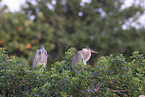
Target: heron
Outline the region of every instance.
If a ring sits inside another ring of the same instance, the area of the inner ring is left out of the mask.
[[[36,50],[36,51],[33,56],[32,65],[32,70],[34,70],[34,67],[40,65],[44,64],[43,65],[43,66],[45,69],[46,71],[47,61],[47,51],[46,51],[44,46],[42,44],[41,49]]]
[[[77,52],[76,53],[73,57],[71,65],[72,70],[74,67],[74,65],[77,65],[80,61],[84,61],[83,62],[86,66],[87,61],[90,59],[91,55],[91,53],[99,53],[89,48],[83,48],[83,49]]]

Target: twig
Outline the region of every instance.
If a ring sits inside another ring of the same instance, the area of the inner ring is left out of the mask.
[[[110,90],[108,91],[119,92],[124,92],[129,90]]]
[[[115,92],[121,94],[122,94],[126,96],[129,96],[123,93],[120,92],[125,92],[129,90],[108,90],[111,91]]]
[[[22,94],[24,94],[24,91],[21,90],[17,84],[18,83],[15,83],[17,87]]]
[[[115,70],[109,75],[109,77],[113,74]]]
[[[97,86],[96,84],[96,89],[99,90],[100,88],[104,83],[100,83],[102,84],[97,87]]]
[[[20,92],[23,94],[25,93],[26,89],[32,85],[33,83],[33,81],[30,85],[26,86],[25,90],[23,92],[19,87],[17,83],[15,83],[15,84]],[[14,81],[14,80],[13,79],[13,81]],[[23,81],[23,80],[22,79],[22,81]]]

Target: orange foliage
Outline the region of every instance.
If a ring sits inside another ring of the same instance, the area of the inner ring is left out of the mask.
[[[25,28],[23,27],[17,27],[19,28],[16,30],[21,31]]]
[[[31,44],[29,42],[27,45],[26,43],[26,48],[29,49],[31,48]]]
[[[3,43],[2,39],[1,41],[0,39],[0,45],[4,44]]]
[[[15,49],[17,50],[19,48],[16,44]]]

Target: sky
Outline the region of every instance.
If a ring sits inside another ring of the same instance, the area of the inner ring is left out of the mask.
[[[0,4],[4,5],[4,4],[8,6],[8,8],[11,12],[15,12],[20,10],[20,6],[25,3],[26,0],[2,0],[2,3]],[[133,3],[134,0],[125,0],[125,1],[121,8],[123,9],[127,7],[130,7]],[[144,15],[143,15],[136,21],[142,24],[144,27],[145,25],[145,12],[144,10]],[[122,29],[127,29],[127,26],[129,26],[132,19],[131,19],[127,22],[125,22],[127,23],[122,26],[124,28]],[[83,6],[85,2],[89,3],[92,1],[90,0],[81,0],[83,1],[79,4],[82,6]],[[137,28],[141,27],[135,22],[134,22],[132,23],[131,24],[131,25]],[[136,3],[138,3],[138,0],[136,0]],[[30,0],[32,1],[34,0]],[[54,1],[56,0],[52,0]]]
[[[25,3],[25,0],[2,0],[2,5],[4,5],[4,4],[8,6],[8,9],[12,12],[19,11],[20,10],[20,6]]]
[[[11,12],[19,11],[20,10],[20,6],[25,3],[26,0],[2,0],[2,5],[5,4],[6,4]],[[125,0],[125,4],[121,7],[123,8],[131,6],[133,1],[135,0]],[[85,2],[90,3],[92,1],[90,0],[82,0],[83,2],[81,2],[81,5],[84,5],[84,1]],[[34,0],[30,0],[32,1]],[[55,1],[56,0],[54,0],[54,1]]]

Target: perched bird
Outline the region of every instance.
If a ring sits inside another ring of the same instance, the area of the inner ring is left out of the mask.
[[[46,71],[47,61],[47,52],[44,47],[42,44],[41,49],[36,50],[35,54],[33,56],[32,64],[32,68],[34,71],[34,67],[39,65],[43,64],[43,66],[45,69]]]
[[[137,97],[145,97],[145,95],[140,95]]]
[[[77,52],[76,53],[73,57],[71,65],[72,71],[74,67],[74,65],[77,65],[80,61],[84,61],[83,62],[86,66],[87,61],[89,60],[91,56],[91,52],[94,53],[99,53],[89,48],[83,48],[83,49]]]

